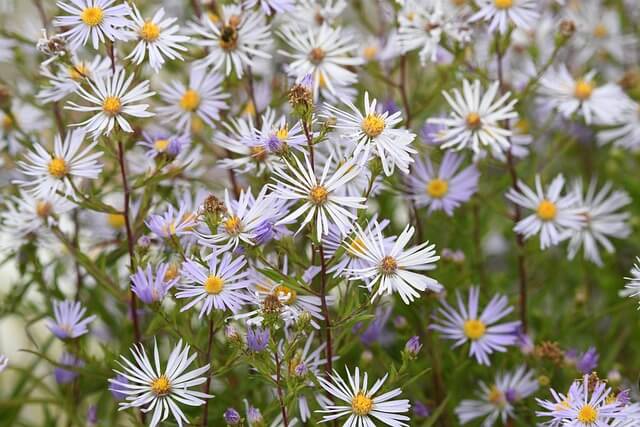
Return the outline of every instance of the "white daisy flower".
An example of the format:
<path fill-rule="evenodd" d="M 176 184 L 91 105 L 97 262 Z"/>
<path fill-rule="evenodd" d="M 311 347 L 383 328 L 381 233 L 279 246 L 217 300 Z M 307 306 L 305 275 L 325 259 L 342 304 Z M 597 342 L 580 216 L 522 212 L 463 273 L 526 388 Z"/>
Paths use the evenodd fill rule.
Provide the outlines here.
<path fill-rule="evenodd" d="M 129 22 L 128 27 L 131 31 L 132 38 L 139 40 L 136 46 L 126 59 L 131 59 L 136 64 L 142 63 L 148 51 L 149 61 L 151 68 L 158 72 L 165 62 L 165 55 L 169 60 L 177 59 L 184 60 L 179 52 L 188 50 L 181 43 L 188 41 L 189 37 L 176 34 L 179 30 L 179 25 L 173 25 L 177 20 L 177 18 L 169 18 L 163 19 L 165 15 L 164 8 L 160 8 L 150 19 L 143 18 L 136 5 L 132 3 L 131 21 Z"/>
<path fill-rule="evenodd" d="M 189 421 L 178 404 L 197 407 L 205 404 L 205 400 L 214 396 L 198 391 L 190 390 L 190 388 L 204 384 L 207 380 L 206 376 L 200 376 L 208 372 L 210 365 L 206 365 L 189 372 L 185 372 L 197 357 L 197 352 L 189 356 L 190 346 L 182 344 L 182 340 L 172 349 L 164 371 L 161 367 L 157 343 L 154 338 L 154 349 L 153 362 L 148 357 L 142 345 L 135 345 L 130 349 L 134 362 L 129 361 L 122 354 L 118 362 L 122 370 L 114 369 L 116 373 L 127 379 L 124 383 L 117 379 L 109 379 L 111 386 L 127 397 L 119 405 L 119 411 L 138 406 L 144 412 L 154 411 L 149 426 L 154 427 L 167 419 L 171 414 L 180 427 Z"/>
<path fill-rule="evenodd" d="M 563 63 L 559 68 L 548 70 L 540 80 L 540 103 L 543 108 L 556 109 L 563 117 L 570 119 L 576 114 L 584 118 L 585 122 L 589 125 L 593 120 L 600 124 L 616 124 L 623 112 L 630 107 L 631 102 L 626 94 L 617 84 L 609 83 L 598 86 L 594 79 L 596 73 L 594 69 L 581 77 L 575 80 Z"/>
<path fill-rule="evenodd" d="M 583 226 L 584 218 L 584 209 L 575 207 L 576 195 L 572 193 L 561 195 L 565 181 L 562 175 L 557 176 L 546 190 L 543 189 L 540 176 L 536 174 L 535 183 L 535 191 L 519 180 L 516 188 L 511 188 L 506 195 L 509 200 L 520 206 L 534 211 L 534 213 L 519 221 L 514 227 L 514 231 L 522 235 L 527 239 L 536 234 L 540 234 L 540 249 L 545 249 L 556 244 L 569 237 L 571 233 L 577 231 Z"/>
<path fill-rule="evenodd" d="M 131 74 L 127 79 L 125 70 L 121 69 L 112 76 L 98 77 L 88 81 L 90 92 L 79 85 L 77 93 L 81 98 L 93 105 L 85 106 L 79 105 L 74 102 L 68 102 L 64 108 L 82 112 L 98 112 L 95 115 L 83 122 L 72 125 L 81 126 L 96 138 L 104 134 L 109 135 L 116 125 L 125 132 L 132 133 L 133 129 L 124 116 L 143 118 L 154 116 L 154 113 L 147 111 L 149 104 L 137 104 L 141 101 L 154 95 L 156 92 L 149 92 L 149 80 L 143 81 L 130 90 L 135 75 Z"/>
<path fill-rule="evenodd" d="M 437 312 L 441 317 L 434 315 L 434 323 L 429 328 L 441 333 L 445 339 L 454 340 L 453 349 L 466 343 L 470 343 L 469 356 L 475 358 L 477 362 L 483 365 L 490 365 L 489 355 L 495 352 L 507 352 L 507 347 L 517 343 L 517 331 L 520 325 L 519 321 L 508 322 L 497 324 L 498 321 L 512 312 L 513 308 L 508 305 L 507 297 L 499 294 L 494 295 L 483 311 L 479 314 L 479 288 L 472 286 L 469 290 L 468 306 L 463 303 L 460 292 L 456 292 L 457 304 L 457 310 L 443 300 Z"/>
<path fill-rule="evenodd" d="M 238 78 L 242 78 L 245 67 L 253 66 L 256 58 L 268 59 L 272 56 L 266 51 L 272 42 L 270 27 L 266 22 L 264 15 L 258 12 L 243 10 L 237 5 L 224 5 L 222 9 L 222 16 L 215 21 L 206 16 L 198 23 L 192 23 L 190 26 L 195 36 L 200 36 L 192 42 L 207 49 L 208 53 L 206 57 L 197 62 L 197 67 L 203 67 L 212 66 L 215 71 L 224 67 L 224 72 L 227 77 L 234 70 Z"/>
<path fill-rule="evenodd" d="M 441 258 L 435 254 L 435 245 L 425 242 L 415 246 L 405 249 L 414 234 L 414 228 L 407 225 L 392 245 L 387 242 L 383 236 L 380 226 L 377 221 L 370 231 L 365 231 L 357 223 L 355 234 L 344 247 L 348 252 L 366 261 L 366 267 L 348 269 L 344 270 L 351 276 L 349 280 L 363 280 L 370 291 L 377 285 L 377 289 L 373 295 L 372 300 L 380 296 L 398 293 L 404 303 L 409 304 L 421 295 L 418 293 L 427 290 L 434 292 L 439 292 L 444 288 L 436 280 L 424 274 L 417 273 L 414 271 L 427 271 L 435 268 L 435 262 Z"/>
<path fill-rule="evenodd" d="M 573 188 L 575 196 L 575 206 L 583 211 L 584 219 L 582 226 L 577 232 L 573 232 L 569 241 L 569 259 L 573 259 L 582 246 L 585 258 L 600 266 L 603 265 L 597 244 L 601 244 L 608 253 L 614 253 L 615 249 L 609 238 L 612 237 L 622 239 L 626 238 L 632 233 L 628 222 L 631 214 L 627 212 L 618 211 L 632 202 L 627 192 L 621 190 L 611 191 L 612 187 L 611 183 L 606 183 L 598 192 L 596 180 L 592 180 L 584 193 L 582 181 L 575 181 Z"/>
<path fill-rule="evenodd" d="M 355 427 L 364 426 L 371 427 L 375 426 L 374 419 L 386 425 L 394 427 L 408 427 L 409 417 L 401 414 L 409 412 L 410 406 L 409 400 L 405 399 L 391 400 L 402 393 L 401 389 L 397 388 L 383 394 L 376 396 L 387 378 L 388 374 L 374 383 L 372 387 L 368 389 L 368 374 L 364 373 L 361 384 L 360 370 L 357 366 L 353 376 L 345 366 L 348 382 L 344 381 L 335 370 L 329 379 L 318 377 L 321 386 L 330 394 L 339 400 L 341 404 L 333 404 L 324 406 L 321 410 L 315 411 L 325 414 L 320 422 L 328 422 L 345 416 L 349 416 L 342 426 L 349 427 Z"/>
<path fill-rule="evenodd" d="M 396 165 L 404 173 L 409 173 L 409 166 L 413 161 L 411 155 L 418 152 L 410 146 L 416 135 L 403 128 L 395 128 L 402 120 L 402 115 L 400 111 L 391 114 L 387 111 L 380 113 L 376 110 L 377 100 L 369 101 L 369 94 L 365 91 L 364 102 L 365 110 L 363 115 L 351 102 L 346 104 L 353 112 L 344 111 L 325 103 L 327 110 L 337 116 L 336 128 L 343 132 L 345 137 L 350 138 L 357 142 L 352 155 L 357 156 L 361 151 L 365 152 L 364 156 L 367 160 L 371 150 L 381 159 L 384 171 L 387 176 L 392 174 Z"/>
<path fill-rule="evenodd" d="M 0 221 L 4 227 L 13 229 L 15 231 L 20 230 L 24 235 L 35 232 L 41 229 L 58 223 L 57 218 L 61 215 L 74 209 L 75 204 L 66 198 L 59 196 L 54 193 L 46 193 L 40 198 L 34 197 L 31 193 L 21 191 L 18 196 L 12 196 L 5 200 L 5 204 L 6 208 L 0 214 Z"/>
<path fill-rule="evenodd" d="M 304 28 L 312 27 L 317 29 L 327 23 L 330 26 L 335 26 L 336 22 L 342 15 L 347 6 L 347 0 L 296 0 L 297 6 L 290 14 L 288 18 L 289 22 L 296 22 Z"/>
<path fill-rule="evenodd" d="M 57 1 L 57 6 L 70 15 L 57 16 L 54 21 L 54 26 L 68 28 L 61 36 L 65 38 L 70 48 L 76 50 L 85 45 L 90 38 L 94 50 L 99 48 L 99 43 L 104 43 L 106 39 L 112 41 L 128 39 L 124 28 L 129 22 L 127 18 L 130 12 L 129 5 L 125 3 L 114 5 L 117 0 L 68 0 L 71 4 L 64 1 Z"/>
<path fill-rule="evenodd" d="M 512 131 L 502 127 L 501 123 L 510 119 L 517 118 L 518 114 L 513 108 L 517 101 L 513 99 L 509 101 L 510 92 L 506 93 L 496 100 L 498 94 L 499 82 L 494 82 L 488 89 L 486 93 L 482 94 L 480 81 L 476 80 L 473 84 L 464 79 L 462 94 L 458 89 L 454 89 L 452 96 L 446 92 L 442 93 L 452 110 L 448 118 L 429 118 L 428 123 L 440 124 L 447 127 L 436 134 L 435 138 L 437 142 L 442 144 L 440 148 L 445 149 L 451 147 L 456 150 L 469 147 L 476 153 L 486 148 L 492 151 L 507 151 L 511 145 L 509 139 L 512 135 Z"/>
<path fill-rule="evenodd" d="M 489 21 L 489 31 L 498 31 L 502 34 L 506 33 L 509 27 L 512 22 L 517 28 L 521 28 L 527 30 L 534 28 L 540 16 L 540 4 L 535 0 L 476 0 L 480 10 L 470 17 L 471 22 L 480 20 Z"/>
<path fill-rule="evenodd" d="M 64 140 L 57 134 L 54 140 L 54 148 L 52 153 L 48 152 L 42 145 L 35 143 L 32 151 L 27 153 L 24 161 L 18 161 L 18 168 L 23 174 L 28 176 L 28 180 L 15 180 L 14 182 L 27 189 L 37 198 L 44 198 L 59 191 L 63 192 L 65 196 L 77 197 L 71 180 L 81 178 L 96 179 L 102 170 L 102 166 L 97 160 L 103 153 L 90 153 L 96 145 L 97 141 L 91 143 L 82 150 L 81 145 L 85 138 L 85 131 L 81 129 L 68 131 Z"/>
<path fill-rule="evenodd" d="M 509 418 L 514 418 L 516 405 L 535 392 L 538 388 L 538 381 L 534 376 L 534 372 L 521 365 L 515 371 L 497 374 L 493 384 L 488 385 L 483 382 L 479 383 L 478 399 L 472 399 L 464 400 L 455 408 L 455 412 L 461 424 L 465 424 L 477 418 L 485 417 L 481 427 L 493 427 L 499 418 L 504 426 Z"/>
<path fill-rule="evenodd" d="M 233 259 L 231 253 L 227 252 L 219 259 L 218 253 L 213 253 L 208 260 L 208 269 L 197 262 L 188 259 L 183 262 L 181 269 L 181 278 L 187 283 L 179 285 L 176 299 L 187 298 L 193 299 L 180 310 L 184 312 L 203 300 L 199 315 L 200 319 L 205 313 L 208 317 L 213 309 L 224 311 L 229 310 L 233 313 L 237 313 L 251 298 L 247 293 L 247 289 L 250 283 L 247 279 L 248 274 L 247 270 L 241 271 L 247 265 L 244 256 L 240 256 Z"/>
<path fill-rule="evenodd" d="M 617 118 L 615 127 L 601 130 L 598 132 L 597 137 L 599 144 L 603 145 L 611 142 L 615 147 L 623 148 L 635 152 L 640 151 L 640 105 L 634 102 L 630 102 L 628 106 L 621 113 Z"/>
<path fill-rule="evenodd" d="M 625 284 L 625 289 L 619 292 L 620 296 L 636 298 L 640 297 L 640 257 L 636 257 L 636 262 L 630 272 L 632 276 L 628 277 L 624 277 L 627 282 Z"/>
<path fill-rule="evenodd" d="M 309 74 L 313 77 L 313 89 L 314 99 L 317 99 L 321 84 L 325 85 L 331 94 L 336 94 L 336 86 L 349 86 L 357 82 L 357 74 L 347 68 L 363 64 L 363 60 L 357 56 L 358 44 L 352 43 L 352 39 L 339 28 L 333 28 L 326 24 L 317 29 L 295 25 L 287 26 L 281 30 L 280 37 L 294 50 L 293 54 L 282 50 L 277 52 L 293 60 L 288 66 L 288 74 L 300 82 Z"/>
<path fill-rule="evenodd" d="M 276 224 L 286 224 L 306 214 L 297 232 L 301 230 L 313 220 L 315 225 L 317 241 L 329 232 L 329 224 L 333 223 L 345 234 L 350 230 L 357 217 L 351 210 L 366 209 L 366 199 L 362 197 L 341 196 L 336 194 L 337 190 L 360 173 L 360 168 L 352 161 L 347 161 L 330 176 L 328 176 L 331 165 L 330 159 L 326 164 L 319 180 L 315 175 L 314 170 L 307 155 L 305 154 L 305 165 L 294 155 L 295 165 L 285 160 L 288 171 L 274 170 L 276 184 L 270 184 L 273 191 L 273 197 L 286 200 L 302 201 L 302 205 Z"/>
<path fill-rule="evenodd" d="M 221 91 L 223 78 L 212 70 L 208 71 L 202 68 L 192 67 L 190 71 L 188 86 L 178 81 L 174 81 L 169 84 L 164 85 L 160 93 L 163 100 L 169 105 L 158 108 L 158 113 L 171 122 L 175 123 L 175 127 L 185 132 L 190 132 L 194 129 L 193 122 L 195 116 L 211 127 L 215 127 L 214 120 L 220 120 L 220 111 L 228 108 L 225 101 L 230 95 Z"/>
<path fill-rule="evenodd" d="M 110 72 L 111 63 L 109 58 L 96 55 L 92 61 L 86 61 L 73 58 L 71 66 L 59 68 L 55 74 L 46 66 L 41 67 L 41 73 L 43 77 L 47 78 L 49 84 L 41 89 L 36 97 L 44 103 L 56 102 L 75 92 L 82 83 L 89 79 L 94 79 L 104 76 Z"/>

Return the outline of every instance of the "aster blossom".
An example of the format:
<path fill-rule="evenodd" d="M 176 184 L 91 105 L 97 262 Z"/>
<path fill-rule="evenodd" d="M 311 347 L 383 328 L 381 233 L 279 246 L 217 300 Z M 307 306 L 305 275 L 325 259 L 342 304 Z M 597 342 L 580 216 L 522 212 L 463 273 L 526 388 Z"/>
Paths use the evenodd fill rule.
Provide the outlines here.
<path fill-rule="evenodd" d="M 470 17 L 470 21 L 484 20 L 489 22 L 489 31 L 498 31 L 502 34 L 506 33 L 510 24 L 514 24 L 515 26 L 524 30 L 528 30 L 534 27 L 539 17 L 539 4 L 534 0 L 476 0 L 480 10 Z"/>
<path fill-rule="evenodd" d="M 80 337 L 88 332 L 87 325 L 96 319 L 95 315 L 84 317 L 86 310 L 79 301 L 75 301 L 66 300 L 64 301 L 54 301 L 53 306 L 55 318 L 48 320 L 48 327 L 54 335 L 61 339 L 74 339 Z"/>
<path fill-rule="evenodd" d="M 166 263 L 159 263 L 155 270 L 155 276 L 152 265 L 147 265 L 146 270 L 139 266 L 134 274 L 130 276 L 132 284 L 132 290 L 140 300 L 149 305 L 154 302 L 161 301 L 169 290 L 180 280 L 176 277 L 171 278 L 169 274 L 170 265 Z"/>

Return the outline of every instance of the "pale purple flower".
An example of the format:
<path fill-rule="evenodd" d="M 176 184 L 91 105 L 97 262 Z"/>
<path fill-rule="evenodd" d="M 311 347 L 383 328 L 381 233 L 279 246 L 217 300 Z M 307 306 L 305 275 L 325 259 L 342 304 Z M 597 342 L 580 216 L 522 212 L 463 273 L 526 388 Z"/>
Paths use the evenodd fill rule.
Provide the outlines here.
<path fill-rule="evenodd" d="M 90 405 L 87 411 L 87 416 L 86 414 L 87 422 L 89 425 L 93 425 L 97 424 L 98 420 L 98 415 L 97 406 L 95 405 Z"/>
<path fill-rule="evenodd" d="M 196 214 L 188 209 L 188 204 L 181 202 L 179 209 L 174 208 L 171 204 L 166 211 L 162 215 L 157 214 L 151 215 L 145 223 L 154 234 L 161 238 L 171 239 L 175 236 L 179 237 L 182 236 L 192 234 L 193 228 L 196 224 Z"/>
<path fill-rule="evenodd" d="M 426 418 L 430 416 L 431 412 L 431 411 L 428 406 L 423 403 L 419 401 L 414 401 L 413 404 L 413 411 L 415 416 L 419 418 Z"/>
<path fill-rule="evenodd" d="M 379 307 L 376 311 L 374 320 L 370 323 L 365 331 L 361 334 L 360 339 L 363 344 L 368 348 L 378 341 L 382 345 L 388 344 L 390 341 L 390 334 L 386 327 L 392 311 L 392 307 L 386 306 L 384 307 Z"/>
<path fill-rule="evenodd" d="M 420 337 L 418 336 L 413 336 L 406 342 L 405 347 L 405 351 L 410 355 L 414 357 L 419 353 L 422 348 L 422 344 L 420 342 Z"/>
<path fill-rule="evenodd" d="M 170 280 L 166 280 L 166 274 L 170 265 L 166 263 L 162 263 L 157 266 L 154 278 L 153 267 L 149 264 L 146 269 L 138 268 L 135 274 L 130 276 L 132 284 L 132 290 L 138 297 L 142 301 L 147 304 L 151 304 L 157 301 L 162 301 L 168 290 L 178 282 L 178 277 Z"/>
<path fill-rule="evenodd" d="M 171 158 L 174 158 L 180 154 L 185 147 L 189 145 L 189 137 L 176 135 L 165 132 L 149 132 L 143 131 L 143 139 L 137 143 L 147 149 L 146 153 L 147 157 L 154 158 L 160 155 L 167 155 Z"/>
<path fill-rule="evenodd" d="M 263 329 L 259 327 L 252 328 L 250 327 L 247 331 L 247 345 L 250 350 L 254 352 L 259 352 L 264 350 L 268 346 L 270 337 L 270 333 L 269 329 Z"/>
<path fill-rule="evenodd" d="M 574 349 L 567 350 L 565 353 L 565 359 L 571 363 L 575 364 L 576 368 L 583 374 L 590 374 L 597 366 L 599 358 L 599 355 L 595 347 L 591 346 L 586 352 L 580 354 Z"/>
<path fill-rule="evenodd" d="M 54 368 L 54 375 L 55 379 L 58 384 L 67 384 L 73 382 L 79 375 L 79 373 L 72 369 L 66 369 L 66 367 L 73 368 L 77 368 L 82 367 L 86 364 L 77 357 L 69 353 L 63 353 L 59 362 L 62 366 Z"/>
<path fill-rule="evenodd" d="M 223 417 L 225 422 L 229 425 L 239 425 L 240 421 L 241 421 L 241 417 L 238 411 L 233 408 L 228 408 L 224 413 Z"/>
<path fill-rule="evenodd" d="M 113 381 L 110 382 L 109 386 L 109 390 L 116 401 L 120 401 L 125 399 L 127 395 L 126 393 L 127 389 L 123 386 L 118 384 L 128 384 L 129 382 L 127 378 L 121 374 L 117 374 Z"/>
<path fill-rule="evenodd" d="M 455 341 L 454 348 L 466 343 L 470 343 L 469 355 L 474 357 L 479 364 L 490 365 L 489 355 L 495 352 L 505 352 L 507 347 L 517 343 L 517 331 L 520 325 L 519 321 L 508 322 L 500 324 L 496 323 L 501 319 L 511 313 L 513 309 L 505 296 L 497 294 L 492 298 L 483 311 L 479 314 L 479 287 L 470 287 L 468 304 L 464 304 L 460 292 L 456 292 L 457 302 L 457 310 L 450 305 L 446 301 L 442 301 L 442 307 L 436 312 L 442 317 L 434 316 L 434 324 L 429 327 L 441 333 L 444 338 Z"/>
<path fill-rule="evenodd" d="M 410 196 L 415 202 L 418 207 L 427 207 L 430 213 L 439 210 L 444 210 L 447 215 L 452 216 L 454 209 L 470 199 L 477 190 L 478 186 L 479 172 L 475 166 L 471 165 L 459 171 L 465 157 L 461 155 L 448 151 L 444 155 L 442 162 L 437 171 L 429 158 L 416 160 L 412 173 L 407 176 L 407 183 L 409 187 Z"/>
<path fill-rule="evenodd" d="M 86 308 L 84 308 L 80 302 L 76 301 L 64 300 L 66 301 L 54 301 L 53 306 L 55 319 L 49 318 L 47 322 L 47 326 L 54 335 L 61 339 L 73 339 L 81 336 L 88 332 L 87 325 L 95 319 L 95 315 L 90 316 L 82 319 L 86 312 Z"/>

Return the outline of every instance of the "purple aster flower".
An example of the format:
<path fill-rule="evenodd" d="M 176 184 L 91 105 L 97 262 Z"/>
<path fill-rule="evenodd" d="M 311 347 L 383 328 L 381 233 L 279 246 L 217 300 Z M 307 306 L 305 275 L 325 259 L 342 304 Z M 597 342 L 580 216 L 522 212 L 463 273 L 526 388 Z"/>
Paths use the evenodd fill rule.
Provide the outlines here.
<path fill-rule="evenodd" d="M 157 132 L 153 133 L 147 132 L 143 132 L 143 140 L 138 142 L 139 144 L 149 149 L 145 154 L 152 159 L 160 155 L 166 154 L 172 158 L 174 158 L 179 155 L 183 148 L 189 145 L 188 137 L 172 135 L 165 132 Z"/>
<path fill-rule="evenodd" d="M 247 331 L 247 345 L 250 350 L 254 352 L 258 352 L 262 351 L 266 348 L 269 343 L 270 333 L 269 329 L 263 329 L 259 327 L 254 328 L 249 328 Z"/>
<path fill-rule="evenodd" d="M 437 135 L 440 131 L 446 130 L 447 126 L 440 123 L 435 123 L 426 121 L 420 132 L 420 136 L 425 143 L 429 145 L 440 145 L 441 142 L 438 142 Z"/>
<path fill-rule="evenodd" d="M 419 336 L 413 336 L 406 342 L 405 346 L 405 350 L 410 356 L 415 357 L 420 351 L 422 347 Z"/>
<path fill-rule="evenodd" d="M 58 384 L 67 384 L 73 382 L 80 374 L 74 370 L 68 369 L 61 367 L 56 367 L 54 370 L 54 375 L 55 379 Z M 76 368 L 84 366 L 84 362 L 75 356 L 69 353 L 63 353 L 59 362 L 60 365 L 71 368 Z"/>
<path fill-rule="evenodd" d="M 401 111 L 401 110 L 397 103 L 392 99 L 386 99 L 382 104 L 382 109 L 381 107 L 382 112 L 387 111 L 391 114 Z"/>
<path fill-rule="evenodd" d="M 427 405 L 419 401 L 414 401 L 413 406 L 413 411 L 416 417 L 422 418 L 426 418 L 430 416 L 431 412 Z"/>
<path fill-rule="evenodd" d="M 590 347 L 587 351 L 581 354 L 578 354 L 578 351 L 574 349 L 570 349 L 565 352 L 565 360 L 572 364 L 575 364 L 576 368 L 583 374 L 588 374 L 592 372 L 597 366 L 599 358 L 599 355 L 595 347 Z"/>
<path fill-rule="evenodd" d="M 113 381 L 109 381 L 109 390 L 116 401 L 120 401 L 125 399 L 127 395 L 126 393 L 127 389 L 119 384 L 128 384 L 128 379 L 121 374 L 117 374 Z"/>
<path fill-rule="evenodd" d="M 255 233 L 255 240 L 258 245 L 263 245 L 274 239 L 278 240 L 285 236 L 289 236 L 293 233 L 288 229 L 286 224 L 282 224 L 276 225 L 281 219 L 288 215 L 290 211 L 289 209 L 290 203 L 285 200 L 272 200 L 272 207 L 273 209 L 270 216 L 265 218 L 256 228 Z"/>
<path fill-rule="evenodd" d="M 621 405 L 624 406 L 628 405 L 630 402 L 630 390 L 628 389 L 624 389 L 619 392 L 616 397 L 617 402 Z"/>
<path fill-rule="evenodd" d="M 369 347 L 378 342 L 382 345 L 388 344 L 390 342 L 391 338 L 389 331 L 385 328 L 391 315 L 392 309 L 391 307 L 381 307 L 376 310 L 375 320 L 373 320 L 360 336 L 360 340 L 365 346 Z"/>
<path fill-rule="evenodd" d="M 228 408 L 224 413 L 223 417 L 226 423 L 233 426 L 239 424 L 241 420 L 241 417 L 237 410 L 233 408 Z"/>
<path fill-rule="evenodd" d="M 263 421 L 263 417 L 260 410 L 258 408 L 254 407 L 245 400 L 247 420 L 250 426 L 264 422 Z"/>
<path fill-rule="evenodd" d="M 157 301 L 162 301 L 168 290 L 176 284 L 179 279 L 176 277 L 167 281 L 165 278 L 170 265 L 166 263 L 162 263 L 157 266 L 156 270 L 155 279 L 151 265 L 147 266 L 145 271 L 139 266 L 136 273 L 130 276 L 132 283 L 132 290 L 144 303 L 149 304 L 153 303 Z"/>
<path fill-rule="evenodd" d="M 52 333 L 61 339 L 73 339 L 81 336 L 88 332 L 87 325 L 97 317 L 94 315 L 82 319 L 87 310 L 82 306 L 80 302 L 67 300 L 64 301 L 54 301 L 53 306 L 55 319 L 49 318 L 47 324 Z"/>
<path fill-rule="evenodd" d="M 88 424 L 93 425 L 97 424 L 98 420 L 98 415 L 97 406 L 95 405 L 90 405 L 87 411 L 87 416 L 86 414 L 87 422 Z"/>
<path fill-rule="evenodd" d="M 161 215 L 156 214 L 150 215 L 145 223 L 154 234 L 161 238 L 166 238 L 170 239 L 174 236 L 181 236 L 191 234 L 196 223 L 197 216 L 194 212 L 189 210 L 187 203 L 181 202 L 178 211 L 172 205 Z"/>
<path fill-rule="evenodd" d="M 410 196 L 416 203 L 418 207 L 428 207 L 429 212 L 444 210 L 447 215 L 452 216 L 454 209 L 470 199 L 477 190 L 478 186 L 479 172 L 473 164 L 460 171 L 459 170 L 464 160 L 463 156 L 447 151 L 443 157 L 441 165 L 437 171 L 429 158 L 416 160 L 413 173 L 407 176 L 407 183 L 409 187 Z"/>

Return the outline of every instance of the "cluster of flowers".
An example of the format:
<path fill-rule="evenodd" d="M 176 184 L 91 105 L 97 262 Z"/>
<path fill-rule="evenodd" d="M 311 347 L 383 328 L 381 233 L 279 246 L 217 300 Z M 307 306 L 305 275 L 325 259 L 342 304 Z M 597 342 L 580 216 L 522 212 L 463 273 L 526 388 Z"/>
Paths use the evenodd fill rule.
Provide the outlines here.
<path fill-rule="evenodd" d="M 636 92 L 640 77 L 630 72 L 613 82 L 632 65 L 636 37 L 626 33 L 621 14 L 598 1 L 488 0 L 320 0 L 168 1 L 62 0 L 53 5 L 34 0 L 44 28 L 38 43 L 10 30 L 0 29 L 0 61 L 10 64 L 16 84 L 0 79 L 3 208 L 0 214 L 1 249 L 27 279 L 7 298 L 18 305 L 32 283 L 52 314 L 39 316 L 65 347 L 53 375 L 75 404 L 58 407 L 75 424 L 83 377 L 97 374 L 122 410 L 128 410 L 152 427 L 172 418 L 177 424 L 305 426 L 340 420 L 346 426 L 404 426 L 447 421 L 449 411 L 463 424 L 481 419 L 482 425 L 640 426 L 640 408 L 615 369 L 604 380 L 597 377 L 598 351 L 563 350 L 552 340 L 535 344 L 529 327 L 538 314 L 527 310 L 528 264 L 532 253 L 553 256 L 564 241 L 569 262 L 580 252 L 597 267 L 605 267 L 617 241 L 631 236 L 630 194 L 607 181 L 600 186 L 592 169 L 566 184 L 562 173 L 549 180 L 547 168 L 563 151 L 581 143 L 589 153 L 603 145 L 636 153 L 640 147 L 640 108 Z M 517 291 L 494 292 L 486 286 L 480 220 L 489 217 L 488 204 L 508 211 L 505 222 L 517 251 L 509 283 L 518 281 Z M 443 374 L 432 333 L 453 343 L 449 352 L 486 373 L 497 356 L 513 369 L 497 372 L 492 383 L 479 382 L 477 398 L 451 401 L 442 388 L 454 388 L 458 372 Z M 465 252 L 436 248 L 437 222 L 456 228 L 452 219 L 473 216 L 475 236 L 465 235 L 477 258 L 473 274 L 435 274 L 436 267 L 465 264 Z M 88 409 L 90 424 L 120 425 L 111 397 Z M 384 342 L 391 313 L 397 330 L 410 337 L 399 351 L 390 345 L 373 357 L 372 345 Z M 364 361 L 379 356 L 384 373 L 372 385 L 353 351 Z M 640 296 L 640 267 L 635 267 L 623 295 Z M 429 405 L 404 396 L 416 386 L 428 392 Z M 413 383 L 427 372 L 419 367 L 433 368 L 434 387 Z M 549 386 L 552 376 L 567 392 L 538 393 L 541 386 Z M 25 52 L 37 59 L 38 76 L 29 76 Z M 106 342 L 98 356 L 86 344 L 90 339 Z M 640 9 L 633 1 L 616 5 L 637 16 Z M 519 293 L 518 321 L 509 298 Z M 572 371 L 571 380 L 561 384 L 559 371 Z M 245 397 L 245 416 L 232 406 Z M 0 372 L 14 363 L 0 355 Z M 421 353 L 423 341 L 428 339 L 430 359 Z M 457 283 L 479 281 L 462 292 Z M 526 242 L 534 236 L 539 238 L 539 250 Z M 248 402 L 251 396 L 263 406 L 265 413 Z M 214 403 L 226 394 L 230 407 Z"/>

